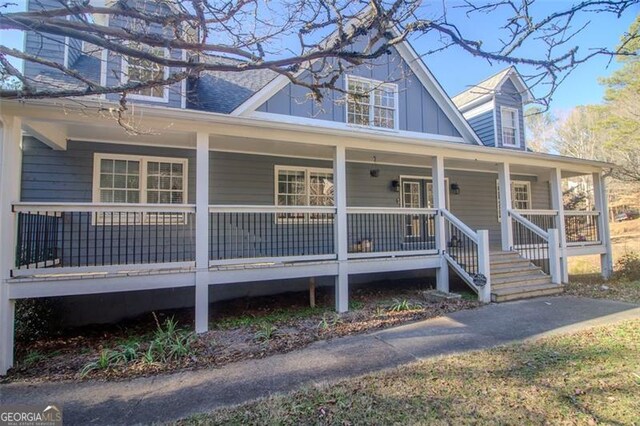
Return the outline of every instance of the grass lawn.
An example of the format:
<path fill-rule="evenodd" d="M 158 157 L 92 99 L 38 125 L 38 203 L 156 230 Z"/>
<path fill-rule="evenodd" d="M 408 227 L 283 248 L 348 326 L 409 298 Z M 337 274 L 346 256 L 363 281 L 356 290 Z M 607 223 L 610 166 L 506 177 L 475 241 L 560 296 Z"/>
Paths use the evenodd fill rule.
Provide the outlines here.
<path fill-rule="evenodd" d="M 600 327 L 574 334 L 546 338 L 532 342 L 428 360 L 386 372 L 369 375 L 335 384 L 305 389 L 286 395 L 273 397 L 246 405 L 195 416 L 184 420 L 180 424 L 443 424 L 640 424 L 640 319 L 611 326 Z"/>

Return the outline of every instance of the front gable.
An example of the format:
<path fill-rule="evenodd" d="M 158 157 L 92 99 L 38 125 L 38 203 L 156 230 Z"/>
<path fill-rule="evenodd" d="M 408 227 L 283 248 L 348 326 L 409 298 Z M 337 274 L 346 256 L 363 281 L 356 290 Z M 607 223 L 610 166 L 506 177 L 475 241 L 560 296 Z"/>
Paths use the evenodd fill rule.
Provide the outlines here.
<path fill-rule="evenodd" d="M 352 125 L 347 123 L 347 113 L 346 96 L 343 92 L 326 90 L 323 99 L 319 102 L 312 100 L 308 89 L 290 82 L 286 76 L 279 76 L 252 96 L 232 112 L 232 115 L 251 116 L 275 120 L 280 120 L 279 116 L 289 116 L 288 122 L 293 118 L 303 124 L 307 123 L 320 125 L 324 122 L 331 122 L 331 126 L 340 125 L 355 129 L 362 129 L 419 133 L 453 141 L 481 145 L 482 143 L 407 41 L 405 41 L 390 49 L 389 53 L 373 60 L 369 63 L 351 68 L 338 78 L 337 86 L 346 90 L 346 80 L 349 75 L 397 85 L 397 125 L 396 129 Z M 310 71 L 302 71 L 297 77 L 304 81 L 311 81 Z M 336 62 L 327 61 L 330 65 Z M 357 42 L 354 49 L 359 47 Z"/>
<path fill-rule="evenodd" d="M 433 97 L 394 48 L 391 53 L 374 60 L 372 64 L 361 65 L 348 71 L 347 75 L 396 84 L 398 89 L 397 104 L 398 130 L 433 134 L 456 137 L 461 137 L 460 133 Z M 298 117 L 346 123 L 346 96 L 342 93 L 335 91 L 324 91 L 324 97 L 320 103 L 313 100 L 309 97 L 309 89 L 289 83 L 259 106 L 256 111 L 268 113 L 281 114 Z M 341 75 L 336 85 L 346 90 L 346 75 Z M 304 81 L 310 81 L 310 75 L 308 71 L 299 77 Z"/>

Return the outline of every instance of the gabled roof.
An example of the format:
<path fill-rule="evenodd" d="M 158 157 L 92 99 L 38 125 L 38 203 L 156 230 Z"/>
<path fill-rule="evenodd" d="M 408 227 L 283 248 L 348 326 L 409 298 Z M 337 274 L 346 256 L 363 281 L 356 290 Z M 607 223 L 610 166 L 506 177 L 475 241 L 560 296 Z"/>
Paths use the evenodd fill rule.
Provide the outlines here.
<path fill-rule="evenodd" d="M 533 95 L 528 87 L 515 67 L 511 66 L 502 70 L 481 82 L 474 85 L 468 89 L 452 97 L 454 104 L 460 109 L 477 101 L 486 96 L 492 96 L 498 92 L 506 80 L 511 78 L 515 86 L 522 95 L 524 103 L 533 99 Z"/>
<path fill-rule="evenodd" d="M 205 71 L 191 84 L 188 97 L 189 108 L 224 113 L 230 113 L 280 74 L 268 69 L 258 69 L 238 72 Z M 242 63 L 233 59 L 221 57 L 209 57 L 206 61 L 222 64 Z"/>
<path fill-rule="evenodd" d="M 483 145 L 483 143 L 444 90 L 440 84 L 435 78 L 422 59 L 416 52 L 408 40 L 404 39 L 403 41 L 394 46 L 400 55 L 420 81 L 425 88 L 435 100 L 445 114 L 464 138 L 468 140 L 472 141 L 478 145 Z M 289 78 L 284 75 L 279 75 L 259 90 L 234 110 L 230 114 L 238 116 L 247 115 L 254 111 L 268 99 L 275 95 L 280 90 L 290 83 Z M 393 30 L 396 35 L 400 35 L 395 27 Z M 303 68 L 299 71 L 298 75 L 302 73 L 307 68 Z"/>

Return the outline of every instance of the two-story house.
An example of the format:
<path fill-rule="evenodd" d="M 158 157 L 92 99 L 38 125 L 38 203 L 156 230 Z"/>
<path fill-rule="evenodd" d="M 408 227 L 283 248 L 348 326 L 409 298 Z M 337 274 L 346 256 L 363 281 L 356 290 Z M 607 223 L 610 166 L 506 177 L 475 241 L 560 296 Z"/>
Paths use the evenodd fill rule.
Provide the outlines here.
<path fill-rule="evenodd" d="M 308 278 L 335 287 L 336 311 L 348 310 L 349 282 L 391 272 L 418 271 L 435 277 L 439 291 L 449 291 L 449 273 L 459 275 L 484 303 L 560 292 L 567 279 L 567 256 L 602 254 L 603 275 L 612 271 L 603 170 L 611 165 L 527 151 L 522 106 L 531 98 L 526 85 L 512 67 L 451 99 L 407 40 L 386 55 L 342 75 L 338 83 L 357 98 L 329 92 L 321 104 L 309 100 L 305 89 L 268 70 L 237 73 L 205 72 L 196 79 L 129 94 L 134 124 L 143 131 L 132 135 L 108 113 L 118 98 L 112 95 L 80 100 L 3 101 L 1 113 L 1 150 L 0 239 L 4 244 L 0 260 L 0 373 L 12 366 L 14 302 L 21 298 L 63 297 L 70 304 L 69 314 L 96 320 L 139 311 L 187 304 L 195 307 L 195 328 L 199 333 L 208 329 L 210 301 L 225 295 L 283 291 Z M 129 81 L 172 70 L 140 61 L 129 61 L 89 44 L 26 33 L 26 51 L 63 62 L 98 82 L 113 78 Z M 561 179 L 589 174 L 594 179 L 596 211 L 577 212 L 563 210 Z M 57 72 L 27 62 L 24 73 L 44 85 L 77 85 Z M 29 1 L 29 8 L 52 7 L 55 2 Z M 164 54 L 179 58 L 185 52 L 167 49 Z M 106 25 L 130 25 L 114 20 Z"/>

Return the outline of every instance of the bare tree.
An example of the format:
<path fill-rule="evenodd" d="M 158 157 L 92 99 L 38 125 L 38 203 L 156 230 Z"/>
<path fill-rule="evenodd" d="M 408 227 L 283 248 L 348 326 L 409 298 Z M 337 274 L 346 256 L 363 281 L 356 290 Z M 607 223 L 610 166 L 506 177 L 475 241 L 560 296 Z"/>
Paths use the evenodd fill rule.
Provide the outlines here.
<path fill-rule="evenodd" d="M 81 41 L 84 50 L 103 60 L 103 54 L 119 56 L 150 71 L 133 78 L 98 80 L 88 77 L 70 64 L 8 47 L 0 43 L 0 73 L 7 83 L 0 88 L 0 98 L 22 100 L 120 94 L 121 104 L 125 106 L 127 93 L 156 90 L 208 72 L 242 73 L 251 70 L 267 70 L 288 77 L 293 83 L 307 88 L 312 98 L 319 100 L 330 90 L 345 91 L 338 83 L 340 75 L 350 68 L 371 62 L 389 53 L 394 46 L 410 37 L 428 34 L 436 36 L 438 43 L 426 55 L 454 47 L 491 62 L 528 66 L 524 76 L 530 86 L 541 87 L 537 101 L 545 107 L 557 86 L 578 65 L 596 56 L 637 55 L 622 48 L 610 49 L 600 46 L 576 46 L 573 41 L 576 35 L 587 30 L 590 18 L 605 13 L 620 16 L 630 11 L 640 0 L 585 0 L 575 4 L 559 3 L 560 9 L 543 17 L 538 15 L 535 0 L 495 0 L 479 3 L 464 1 L 453 6 L 462 9 L 468 19 L 464 23 L 451 20 L 445 2 L 441 8 L 434 3 L 421 4 L 414 0 L 282 0 L 274 3 L 257 0 L 104 0 L 100 6 L 90 0 L 47 0 L 47 4 L 24 12 L 6 13 L 10 0 L 0 2 L 0 30 L 34 31 L 45 40 L 55 40 L 75 50 Z M 483 41 L 465 36 L 465 27 L 483 19 L 488 13 L 506 17 L 504 24 Z M 64 83 L 36 79 L 11 65 L 11 56 L 62 75 Z M 530 42 L 544 46 L 534 55 L 521 53 Z M 621 46 L 637 38 L 638 34 L 628 34 Z M 30 0 L 36 6 L 46 0 Z M 185 53 L 178 56 L 171 54 L 178 51 Z M 172 72 L 159 72 L 166 68 Z"/>

